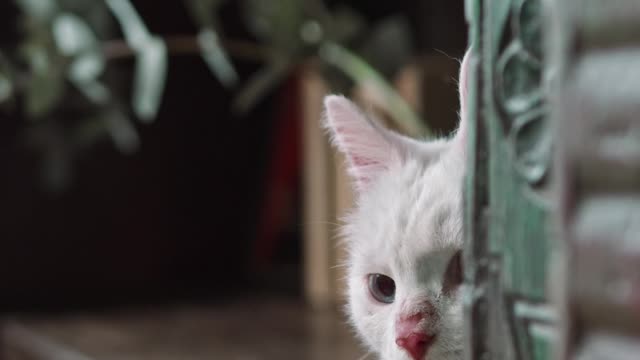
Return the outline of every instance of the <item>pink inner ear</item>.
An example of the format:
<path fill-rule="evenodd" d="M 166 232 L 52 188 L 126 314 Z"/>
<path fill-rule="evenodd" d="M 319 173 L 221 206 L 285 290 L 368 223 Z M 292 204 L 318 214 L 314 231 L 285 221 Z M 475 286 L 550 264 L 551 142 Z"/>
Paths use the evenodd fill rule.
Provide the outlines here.
<path fill-rule="evenodd" d="M 378 161 L 371 156 L 367 156 L 367 154 L 360 154 L 356 151 L 347 151 L 346 156 L 351 160 L 351 165 L 357 168 L 362 168 L 366 166 L 378 165 L 385 166 Z M 345 127 L 339 126 L 335 130 L 338 135 L 342 140 L 341 141 L 349 142 L 350 141 L 357 142 L 357 132 L 352 128 Z"/>
<path fill-rule="evenodd" d="M 386 168 L 386 164 L 380 159 L 376 158 L 371 154 L 363 153 L 365 154 L 358 154 L 357 149 L 351 148 L 352 149 L 347 149 L 346 156 L 349 162 L 350 169 L 349 170 L 356 181 L 359 190 L 363 190 L 378 173 Z M 345 136 L 342 138 L 346 141 L 353 139 L 353 135 Z M 346 134 L 346 132 L 342 134 Z"/>
<path fill-rule="evenodd" d="M 404 162 L 407 158 L 415 155 L 422 159 L 433 158 L 449 147 L 449 142 L 444 139 L 426 143 L 414 140 L 385 129 L 365 116 L 358 107 L 342 96 L 328 95 L 324 101 L 325 109 L 324 126 L 330 131 L 332 144 L 346 156 L 348 165 L 348 172 L 353 179 L 355 187 L 358 192 L 366 191 L 370 184 L 387 171 Z"/>
<path fill-rule="evenodd" d="M 374 165 L 374 164 L 378 164 L 378 163 L 370 159 L 365 158 L 356 156 L 354 156 L 350 159 L 353 163 L 353 165 L 358 167 Z"/>
<path fill-rule="evenodd" d="M 370 158 L 357 156 L 349 156 L 351 170 L 352 174 L 356 180 L 357 185 L 359 190 L 363 190 L 380 172 L 386 170 L 386 165 L 383 163 Z"/>
<path fill-rule="evenodd" d="M 354 180 L 358 191 L 366 190 L 367 185 L 389 166 L 395 157 L 391 154 L 395 151 L 389 139 L 383 134 L 384 130 L 377 127 L 352 103 L 344 97 L 331 95 L 325 98 L 326 118 L 326 126 L 331 130 L 333 142 L 347 157 L 349 166 L 348 170 Z"/>

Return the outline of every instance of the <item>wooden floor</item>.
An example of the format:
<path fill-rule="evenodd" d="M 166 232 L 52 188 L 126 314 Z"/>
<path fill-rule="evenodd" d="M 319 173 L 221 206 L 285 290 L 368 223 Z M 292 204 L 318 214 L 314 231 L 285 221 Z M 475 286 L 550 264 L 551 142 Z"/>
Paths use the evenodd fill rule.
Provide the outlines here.
<path fill-rule="evenodd" d="M 214 307 L 186 307 L 165 309 L 120 311 L 104 314 L 87 314 L 50 318 L 15 318 L 3 322 L 2 360 L 162 360 L 166 359 L 277 360 L 358 360 L 364 355 L 342 318 L 334 312 L 314 312 L 297 303 L 286 301 L 245 301 L 240 303 Z"/>

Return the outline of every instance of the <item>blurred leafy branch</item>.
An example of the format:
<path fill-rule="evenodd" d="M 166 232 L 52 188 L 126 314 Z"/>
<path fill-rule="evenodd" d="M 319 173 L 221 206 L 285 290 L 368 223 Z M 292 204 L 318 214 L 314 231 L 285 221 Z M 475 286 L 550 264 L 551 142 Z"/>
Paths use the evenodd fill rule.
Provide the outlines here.
<path fill-rule="evenodd" d="M 117 149 L 124 153 L 135 152 L 140 142 L 138 131 L 130 113 L 142 123 L 154 121 L 161 103 L 171 54 L 199 54 L 217 80 L 236 95 L 232 108 L 239 114 L 246 113 L 262 98 L 277 86 L 299 64 L 311 58 L 317 58 L 336 86 L 344 84 L 346 79 L 351 83 L 367 82 L 379 88 L 389 100 L 390 109 L 400 128 L 419 136 L 426 133 L 424 125 L 385 79 L 405 63 L 410 55 L 409 30 L 403 18 L 390 18 L 372 26 L 366 26 L 364 18 L 343 5 L 331 10 L 320 0 L 241 0 L 242 15 L 249 30 L 257 41 L 227 39 L 223 35 L 223 27 L 218 15 L 227 0 L 182 0 L 198 29 L 196 34 L 154 34 L 147 27 L 143 17 L 129 0 L 84 1 L 80 0 L 13 0 L 20 11 L 19 25 L 22 35 L 14 49 L 0 48 L 0 107 L 23 114 L 26 124 L 27 141 L 38 148 L 44 159 L 44 175 L 47 184 L 55 189 L 67 186 L 74 158 L 84 149 L 105 137 L 110 137 Z M 130 100 L 121 97 L 128 92 L 109 76 L 109 70 L 119 58 L 135 58 Z M 261 69 L 242 81 L 232 62 L 235 57 L 262 63 Z M 356 42 L 360 45 L 355 50 L 351 45 Z"/>

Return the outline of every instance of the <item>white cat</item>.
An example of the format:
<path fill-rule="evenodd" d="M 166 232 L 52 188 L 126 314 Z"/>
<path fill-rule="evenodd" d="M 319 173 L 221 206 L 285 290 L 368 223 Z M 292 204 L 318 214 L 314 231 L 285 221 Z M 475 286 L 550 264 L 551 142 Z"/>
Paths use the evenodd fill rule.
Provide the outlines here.
<path fill-rule="evenodd" d="M 331 134 L 334 145 L 345 154 L 357 194 L 357 201 L 342 230 L 348 249 L 348 313 L 353 324 L 364 343 L 383 360 L 449 360 L 462 358 L 463 334 L 463 312 L 460 291 L 462 280 L 462 195 L 465 166 L 465 100 L 467 72 L 469 55 L 465 55 L 460 72 L 461 126 L 454 137 L 424 142 L 413 140 L 385 129 L 370 119 L 345 97 L 330 95 L 325 98 L 325 124 Z"/>

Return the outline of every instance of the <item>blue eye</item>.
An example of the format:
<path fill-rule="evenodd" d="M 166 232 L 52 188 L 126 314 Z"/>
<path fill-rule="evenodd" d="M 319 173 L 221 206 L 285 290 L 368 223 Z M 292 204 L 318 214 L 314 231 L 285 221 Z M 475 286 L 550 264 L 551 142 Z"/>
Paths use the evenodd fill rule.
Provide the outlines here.
<path fill-rule="evenodd" d="M 369 290 L 374 299 L 382 303 L 388 304 L 393 303 L 395 296 L 395 289 L 396 291 L 395 283 L 393 279 L 385 275 L 379 274 L 368 274 L 368 284 Z"/>

